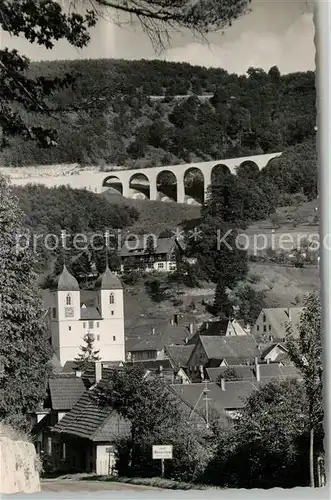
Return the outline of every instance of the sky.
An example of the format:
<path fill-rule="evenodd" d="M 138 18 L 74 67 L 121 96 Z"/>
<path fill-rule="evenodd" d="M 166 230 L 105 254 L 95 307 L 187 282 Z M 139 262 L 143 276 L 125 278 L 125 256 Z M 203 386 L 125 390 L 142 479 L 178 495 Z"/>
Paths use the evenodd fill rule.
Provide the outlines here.
<path fill-rule="evenodd" d="M 33 60 L 75 59 L 82 58 L 164 59 L 169 61 L 184 62 L 209 67 L 220 67 L 235 73 L 244 74 L 250 66 L 267 69 L 276 64 L 282 73 L 311 70 L 315 69 L 314 27 L 313 20 L 313 2 L 309 0 L 252 0 L 251 12 L 241 17 L 222 33 L 213 34 L 209 37 L 208 44 L 196 40 L 188 33 L 174 33 L 169 47 L 162 54 L 156 54 L 148 37 L 135 25 L 119 27 L 106 20 L 101 20 L 91 33 L 91 41 L 88 47 L 80 51 L 63 42 L 58 42 L 54 49 L 50 51 L 28 42 L 24 38 L 11 37 L 6 33 L 1 33 L 1 46 L 15 48 Z"/>

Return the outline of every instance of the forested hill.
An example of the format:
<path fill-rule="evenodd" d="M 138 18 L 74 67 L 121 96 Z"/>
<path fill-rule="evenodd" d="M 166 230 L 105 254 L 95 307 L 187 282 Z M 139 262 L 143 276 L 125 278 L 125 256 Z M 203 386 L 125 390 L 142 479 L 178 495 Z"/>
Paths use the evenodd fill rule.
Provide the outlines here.
<path fill-rule="evenodd" d="M 74 82 L 68 89 L 58 91 L 52 98 L 53 118 L 29 116 L 31 122 L 55 127 L 58 132 L 58 145 L 48 150 L 39 149 L 35 144 L 15 139 L 9 148 L 1 153 L 1 163 L 8 165 L 63 163 L 98 164 L 134 165 L 139 167 L 214 159 L 279 151 L 309 139 L 314 135 L 315 115 L 315 76 L 313 72 L 297 73 L 281 75 L 275 66 L 267 72 L 252 68 L 244 75 L 229 74 L 223 69 L 197 67 L 188 64 L 157 61 L 89 60 L 32 63 L 29 72 L 34 76 L 62 76 L 68 72 L 75 77 Z M 171 96 L 191 95 L 188 99 L 178 100 Z M 149 97 L 164 95 L 164 99 L 156 100 Z M 211 98 L 198 98 L 205 94 L 212 94 Z"/>

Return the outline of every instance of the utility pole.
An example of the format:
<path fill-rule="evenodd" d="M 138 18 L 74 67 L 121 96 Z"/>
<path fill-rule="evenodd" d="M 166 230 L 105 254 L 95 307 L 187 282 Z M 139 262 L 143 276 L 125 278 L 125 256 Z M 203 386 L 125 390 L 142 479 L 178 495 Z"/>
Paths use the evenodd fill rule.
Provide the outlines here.
<path fill-rule="evenodd" d="M 205 381 L 205 387 L 203 390 L 205 404 L 206 418 L 206 429 L 209 429 L 209 402 L 211 399 L 212 398 L 208 398 L 208 392 L 210 392 L 207 385 L 207 381 Z"/>

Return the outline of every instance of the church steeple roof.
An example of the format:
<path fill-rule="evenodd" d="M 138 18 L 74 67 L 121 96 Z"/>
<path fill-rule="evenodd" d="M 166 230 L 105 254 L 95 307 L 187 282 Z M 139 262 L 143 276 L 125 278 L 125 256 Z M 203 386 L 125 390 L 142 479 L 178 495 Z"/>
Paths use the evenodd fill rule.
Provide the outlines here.
<path fill-rule="evenodd" d="M 95 287 L 93 287 L 97 290 L 111 290 L 122 289 L 122 284 L 120 280 L 115 274 L 111 272 L 107 263 L 104 273 L 101 274 L 95 283 Z"/>
<path fill-rule="evenodd" d="M 79 285 L 77 281 L 74 277 L 68 270 L 64 264 L 61 274 L 57 277 L 55 278 L 54 283 L 54 288 L 58 290 L 59 291 L 78 291 L 80 290 Z"/>

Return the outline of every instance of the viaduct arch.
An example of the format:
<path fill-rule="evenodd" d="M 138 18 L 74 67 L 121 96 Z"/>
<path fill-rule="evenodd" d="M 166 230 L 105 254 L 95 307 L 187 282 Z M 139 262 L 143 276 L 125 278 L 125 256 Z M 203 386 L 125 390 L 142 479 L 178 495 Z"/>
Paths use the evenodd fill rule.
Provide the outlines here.
<path fill-rule="evenodd" d="M 175 201 L 179 203 L 203 203 L 208 186 L 214 182 L 219 175 L 225 175 L 229 173 L 236 174 L 238 169 L 248 177 L 253 178 L 256 173 L 263 168 L 273 159 L 282 153 L 271 153 L 273 154 L 256 155 L 248 157 L 243 157 L 214 161 L 169 166 L 127 170 L 114 170 L 113 174 L 102 180 L 102 191 L 109 186 L 109 177 L 116 177 L 123 187 L 122 192 L 123 195 L 130 198 L 146 198 L 152 200 Z"/>
<path fill-rule="evenodd" d="M 110 172 L 104 172 L 94 169 L 85 169 L 65 174 L 61 172 L 55 176 L 51 165 L 49 169 L 50 173 L 38 172 L 33 175 L 19 174 L 16 168 L 13 174 L 9 174 L 12 184 L 16 185 L 35 184 L 42 184 L 48 187 L 66 185 L 76 189 L 85 189 L 98 193 L 111 189 L 128 198 L 141 198 L 153 200 L 171 201 L 181 203 L 200 203 L 204 201 L 208 187 L 219 176 L 228 173 L 236 174 L 238 168 L 251 178 L 257 171 L 262 169 L 273 159 L 281 155 L 281 152 L 276 153 L 203 162 L 137 169 L 123 170 L 115 166 Z M 198 176 L 193 181 L 191 175 L 193 171 L 199 172 Z M 196 184 L 194 192 L 199 194 L 193 199 L 192 183 Z M 4 168 L 3 173 L 7 175 L 8 170 Z"/>

